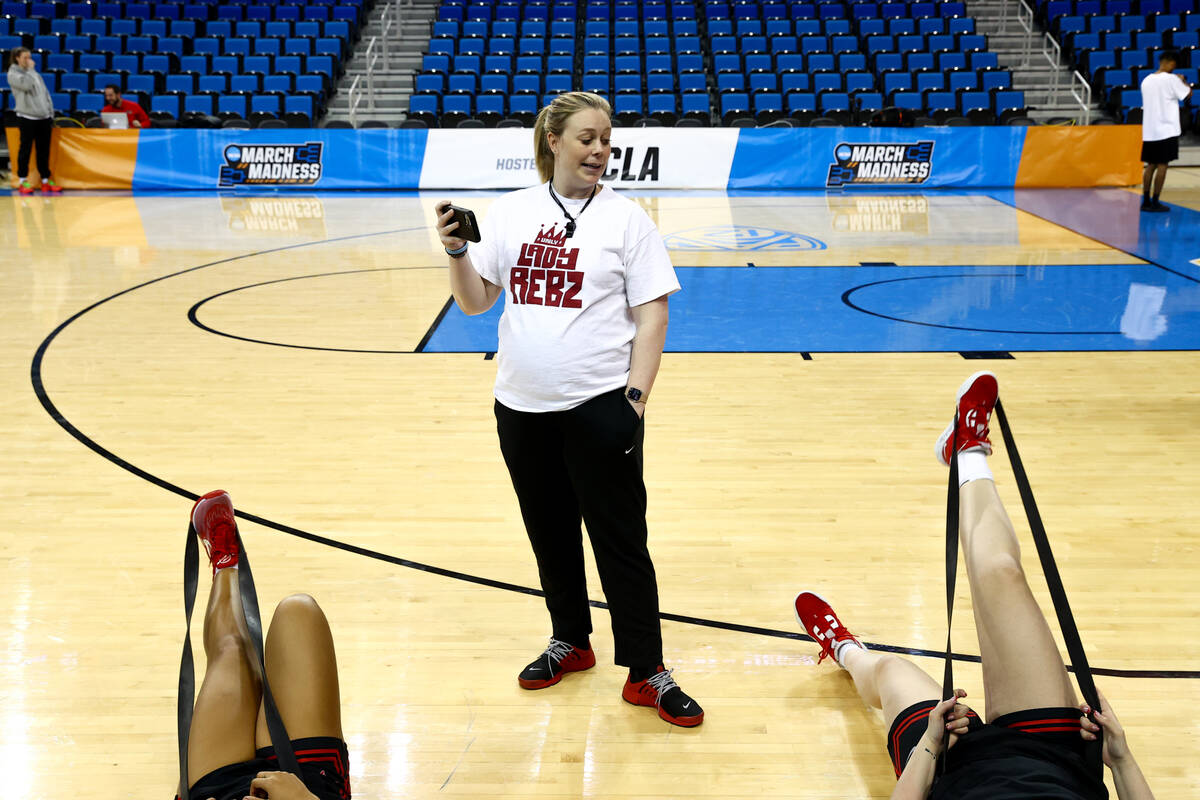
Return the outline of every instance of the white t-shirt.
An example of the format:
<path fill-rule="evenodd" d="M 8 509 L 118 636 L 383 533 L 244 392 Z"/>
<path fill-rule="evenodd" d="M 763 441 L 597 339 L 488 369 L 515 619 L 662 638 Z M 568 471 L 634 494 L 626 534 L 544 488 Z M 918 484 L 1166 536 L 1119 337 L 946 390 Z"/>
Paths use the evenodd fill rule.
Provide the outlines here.
<path fill-rule="evenodd" d="M 1157 141 L 1180 136 L 1181 132 L 1179 102 L 1186 98 L 1191 90 L 1189 86 L 1176 75 L 1172 73 L 1155 72 L 1147 76 L 1141 83 L 1143 114 L 1143 124 L 1142 137 L 1143 141 Z"/>
<path fill-rule="evenodd" d="M 499 196 L 481 224 L 481 242 L 471 246 L 471 261 L 481 277 L 505 290 L 505 308 L 499 324 L 498 371 L 494 395 L 504 405 L 518 411 L 543 412 L 571 409 L 600 394 L 626 385 L 635 331 L 631 308 L 678 291 L 680 286 L 658 230 L 641 207 L 607 187 L 601 187 L 583 213 L 584 201 L 558 197 L 577 223 L 573 237 L 565 238 L 566 217 L 550 195 L 547 183 Z"/>

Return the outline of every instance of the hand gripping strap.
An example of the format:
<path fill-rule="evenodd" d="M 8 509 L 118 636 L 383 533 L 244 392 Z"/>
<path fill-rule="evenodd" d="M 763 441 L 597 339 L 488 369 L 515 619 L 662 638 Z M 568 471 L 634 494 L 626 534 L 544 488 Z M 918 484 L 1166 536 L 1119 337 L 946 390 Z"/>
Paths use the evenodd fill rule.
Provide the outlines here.
<path fill-rule="evenodd" d="M 190 638 L 190 627 L 197 591 L 199 568 L 199 558 L 194 525 L 189 522 L 184 562 L 184 603 L 186 623 L 179 678 L 177 710 L 180 774 L 179 800 L 189 800 L 188 761 L 188 744 L 195 697 L 194 662 Z M 236 538 L 240 554 L 238 576 L 243 614 L 256 655 L 262 678 L 263 699 L 266 721 L 280 769 L 294 774 L 303 780 L 289 737 L 276 705 L 268 683 L 264 656 L 261 618 L 250 563 L 239 533 Z"/>

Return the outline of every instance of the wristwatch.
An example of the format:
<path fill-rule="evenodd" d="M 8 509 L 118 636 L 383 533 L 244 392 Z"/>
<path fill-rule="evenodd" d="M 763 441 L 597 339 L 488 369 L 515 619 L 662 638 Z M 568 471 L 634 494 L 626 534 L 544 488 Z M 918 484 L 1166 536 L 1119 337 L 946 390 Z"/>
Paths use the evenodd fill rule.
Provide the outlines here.
<path fill-rule="evenodd" d="M 633 387 L 629 387 L 626 392 L 627 399 L 635 403 L 645 403 L 644 394 L 641 390 Z"/>

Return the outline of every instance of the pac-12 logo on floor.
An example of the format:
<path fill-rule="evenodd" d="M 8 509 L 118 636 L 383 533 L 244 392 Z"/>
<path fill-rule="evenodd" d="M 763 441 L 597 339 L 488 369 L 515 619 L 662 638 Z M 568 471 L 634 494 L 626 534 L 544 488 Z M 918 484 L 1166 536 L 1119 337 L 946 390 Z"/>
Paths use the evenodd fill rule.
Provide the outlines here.
<path fill-rule="evenodd" d="M 223 151 L 225 162 L 220 167 L 218 187 L 230 187 L 244 185 L 276 185 L 283 186 L 314 185 L 320 180 L 322 173 L 322 142 L 309 142 L 301 145 L 293 144 L 230 144 Z"/>
<path fill-rule="evenodd" d="M 912 143 L 876 144 L 852 144 L 843 142 L 837 145 L 834 151 L 835 163 L 830 165 L 827 180 L 827 189 L 857 184 L 923 184 L 932 174 L 933 141 L 919 141 Z"/>

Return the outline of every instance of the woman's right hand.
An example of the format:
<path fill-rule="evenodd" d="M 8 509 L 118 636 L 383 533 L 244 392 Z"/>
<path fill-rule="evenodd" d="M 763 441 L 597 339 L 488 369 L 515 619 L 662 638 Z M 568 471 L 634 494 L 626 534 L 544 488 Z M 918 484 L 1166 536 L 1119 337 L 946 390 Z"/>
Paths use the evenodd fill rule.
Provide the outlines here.
<path fill-rule="evenodd" d="M 438 215 L 437 220 L 437 232 L 444 247 L 448 250 L 459 250 L 466 244 L 466 240 L 452 235 L 452 232 L 458 228 L 458 222 L 454 221 L 454 214 L 449 208 L 452 201 L 444 200 L 438 202 L 435 206 L 435 211 Z"/>

